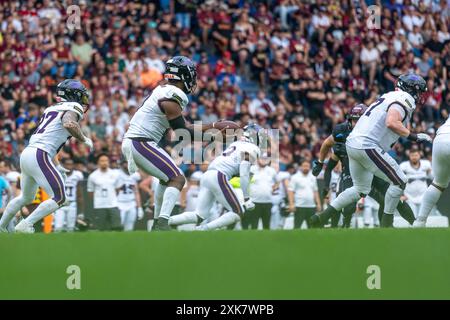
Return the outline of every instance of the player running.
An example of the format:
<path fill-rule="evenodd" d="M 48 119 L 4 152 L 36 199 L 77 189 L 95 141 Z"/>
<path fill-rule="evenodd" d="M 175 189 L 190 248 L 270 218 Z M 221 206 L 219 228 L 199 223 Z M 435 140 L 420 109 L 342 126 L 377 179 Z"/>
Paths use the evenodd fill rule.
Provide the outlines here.
<path fill-rule="evenodd" d="M 338 190 L 338 195 L 347 189 L 353 187 L 353 181 L 350 172 L 349 158 L 347 154 L 346 143 L 347 138 L 350 134 L 358 121 L 367 109 L 367 106 L 363 104 L 357 104 L 352 108 L 347 116 L 348 120 L 337 125 L 330 136 L 326 139 L 321 147 L 318 160 L 314 162 L 313 174 L 317 176 L 321 171 L 325 157 L 332 148 L 333 154 L 329 160 L 324 175 L 324 182 L 325 186 L 330 186 L 331 172 L 340 160 L 342 168 Z M 379 215 L 380 220 L 384 210 L 384 196 L 390 184 L 378 177 L 374 177 L 369 195 L 373 198 L 380 204 Z M 407 203 L 400 201 L 397 206 L 400 215 L 412 225 L 414 221 L 414 214 L 410 207 Z M 350 227 L 352 217 L 356 209 L 357 201 L 356 201 L 344 207 L 342 213 L 344 217 L 343 222 L 343 227 Z M 331 220 L 331 227 L 337 227 L 341 212 L 339 211 L 332 215 Z"/>
<path fill-rule="evenodd" d="M 151 94 L 144 101 L 142 105 L 132 118 L 122 144 L 122 152 L 128 161 L 130 174 L 134 173 L 139 168 L 148 174 L 159 179 L 160 183 L 155 193 L 155 216 L 157 220 L 155 230 L 170 231 L 168 220 L 186 180 L 183 173 L 177 166 L 172 158 L 158 144 L 168 129 L 186 129 L 193 137 L 194 126 L 186 124 L 182 113 L 189 102 L 187 95 L 195 91 L 197 80 L 197 74 L 195 65 L 189 58 L 182 56 L 176 56 L 166 61 L 166 70 L 164 74 L 165 83 L 156 87 Z M 220 122 L 198 126 L 203 131 L 216 127 Z M 224 126 L 218 129 L 226 129 Z"/>
<path fill-rule="evenodd" d="M 347 139 L 346 146 L 349 162 L 350 172 L 354 185 L 340 194 L 328 207 L 325 211 L 312 217 L 312 223 L 319 226 L 326 222 L 331 215 L 335 214 L 350 204 L 369 194 L 374 175 L 390 183 L 385 196 L 384 212 L 381 222 L 381 227 L 393 227 L 393 215 L 407 182 L 406 177 L 395 160 L 387 153 L 401 136 L 413 141 L 431 141 L 431 137 L 424 133 L 414 134 L 406 126 L 410 120 L 417 103 L 422 103 L 423 95 L 427 89 L 425 80 L 420 76 L 413 74 L 400 75 L 396 85 L 396 90 L 386 93 L 371 105 L 357 123 Z"/>
<path fill-rule="evenodd" d="M 422 199 L 422 203 L 420 207 L 418 217 L 414 224 L 414 227 L 425 227 L 426 221 L 431 211 L 440 198 L 443 192 L 447 187 L 450 181 L 450 166 L 449 162 L 450 156 L 450 117 L 438 130 L 433 143 L 432 156 L 432 171 L 434 178 L 432 182 L 428 187 Z"/>
<path fill-rule="evenodd" d="M 23 151 L 20 157 L 21 177 L 21 194 L 9 203 L 0 221 L 0 231 L 4 231 L 9 222 L 22 207 L 32 202 L 39 186 L 43 188 L 50 198 L 42 202 L 33 213 L 16 225 L 15 232 L 34 233 L 33 225 L 41 219 L 66 204 L 65 183 L 62 173 L 63 169 L 52 160 L 60 149 L 71 136 L 91 148 L 93 144 L 91 139 L 85 137 L 80 128 L 79 122 L 88 109 L 89 97 L 88 91 L 81 82 L 69 78 L 60 83 L 56 89 L 56 94 L 61 101 L 47 108 L 41 118 L 40 123 L 31 137 L 28 145 Z"/>
<path fill-rule="evenodd" d="M 250 176 L 250 168 L 260 156 L 260 143 L 262 128 L 255 124 L 251 124 L 245 127 L 242 139 L 233 143 L 224 151 L 222 155 L 213 160 L 206 171 L 201 178 L 199 195 L 196 210 L 192 212 L 187 212 L 171 217 L 169 221 L 170 225 L 175 226 L 183 224 L 198 224 L 210 216 L 211 208 L 216 200 L 228 211 L 218 218 L 208 223 L 198 227 L 199 230 L 211 230 L 221 228 L 235 223 L 241 220 L 241 218 L 245 211 L 254 209 L 255 205 L 250 198 L 249 194 Z M 234 176 L 240 176 L 240 184 L 244 197 L 244 202 L 242 206 L 235 191 L 229 181 Z"/>

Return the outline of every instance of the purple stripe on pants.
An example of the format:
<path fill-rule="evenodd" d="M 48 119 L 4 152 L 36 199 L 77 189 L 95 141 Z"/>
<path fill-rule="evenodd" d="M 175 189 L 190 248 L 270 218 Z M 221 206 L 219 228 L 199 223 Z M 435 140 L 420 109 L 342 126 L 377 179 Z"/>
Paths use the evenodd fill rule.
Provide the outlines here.
<path fill-rule="evenodd" d="M 175 177 L 181 175 L 178 169 L 172 167 L 172 161 L 165 156 L 159 152 L 155 152 L 155 149 L 151 147 L 147 144 L 143 145 L 144 142 L 139 141 L 135 140 L 132 140 L 133 147 L 147 160 L 160 170 L 170 179 Z M 147 150 L 145 147 L 146 147 L 152 151 Z"/>
<path fill-rule="evenodd" d="M 379 155 L 375 149 L 366 149 L 365 151 L 366 153 L 369 157 L 382 172 L 395 184 L 393 185 L 403 185 L 404 183 L 401 178 L 397 175 L 395 169 L 391 167 L 389 163 L 385 161 L 381 155 Z"/>
<path fill-rule="evenodd" d="M 40 168 L 48 182 L 54 194 L 53 199 L 59 205 L 63 204 L 66 199 L 65 197 L 64 184 L 56 170 L 51 164 L 51 163 L 46 152 L 41 150 L 42 149 L 37 149 L 36 155 L 38 164 Z"/>
<path fill-rule="evenodd" d="M 222 173 L 218 171 L 218 182 L 221 189 L 227 201 L 230 205 L 233 211 L 234 212 L 238 214 L 242 213 L 241 207 L 239 203 L 239 201 L 229 185 L 225 185 L 227 184 L 226 176 Z"/>

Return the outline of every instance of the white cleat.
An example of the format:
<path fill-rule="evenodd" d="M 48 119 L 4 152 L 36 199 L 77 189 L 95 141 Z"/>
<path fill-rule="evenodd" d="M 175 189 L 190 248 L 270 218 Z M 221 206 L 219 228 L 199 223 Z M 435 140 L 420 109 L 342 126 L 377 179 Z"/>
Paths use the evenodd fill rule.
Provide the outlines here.
<path fill-rule="evenodd" d="M 423 228 L 426 226 L 426 222 L 427 221 L 423 220 L 416 219 L 413 224 L 413 228 Z"/>
<path fill-rule="evenodd" d="M 20 233 L 34 233 L 35 231 L 33 225 L 29 223 L 24 220 L 21 220 L 15 227 L 15 232 Z"/>
<path fill-rule="evenodd" d="M 205 231 L 210 230 L 205 226 L 207 225 L 200 225 L 194 228 L 196 229 L 193 230 L 198 231 Z"/>
<path fill-rule="evenodd" d="M 0 227 L 0 233 L 8 233 L 8 230 L 6 228 Z"/>

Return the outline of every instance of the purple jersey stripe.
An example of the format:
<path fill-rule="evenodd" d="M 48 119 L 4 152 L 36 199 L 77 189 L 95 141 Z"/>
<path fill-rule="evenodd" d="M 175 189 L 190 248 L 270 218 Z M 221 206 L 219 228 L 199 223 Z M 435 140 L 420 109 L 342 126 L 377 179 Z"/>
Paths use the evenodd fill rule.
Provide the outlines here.
<path fill-rule="evenodd" d="M 48 158 L 48 154 L 44 151 L 38 148 L 36 153 L 38 164 L 40 168 L 47 180 L 54 194 L 53 200 L 59 205 L 62 205 L 65 201 L 64 183 L 59 176 L 55 168 L 51 164 Z"/>

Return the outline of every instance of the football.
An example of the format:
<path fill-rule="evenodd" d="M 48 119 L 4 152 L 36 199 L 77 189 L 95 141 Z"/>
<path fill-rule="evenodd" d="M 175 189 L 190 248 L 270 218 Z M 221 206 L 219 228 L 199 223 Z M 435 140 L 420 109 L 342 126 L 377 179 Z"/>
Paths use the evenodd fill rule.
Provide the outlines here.
<path fill-rule="evenodd" d="M 227 129 L 239 129 L 240 127 L 236 122 L 232 121 L 225 120 L 223 121 L 218 121 L 213 123 L 213 128 L 220 130 Z"/>

